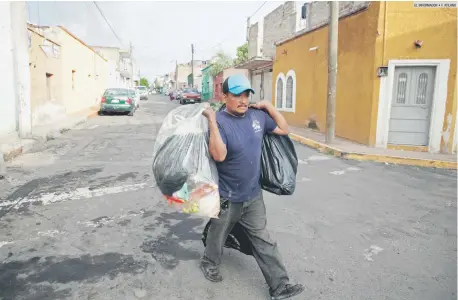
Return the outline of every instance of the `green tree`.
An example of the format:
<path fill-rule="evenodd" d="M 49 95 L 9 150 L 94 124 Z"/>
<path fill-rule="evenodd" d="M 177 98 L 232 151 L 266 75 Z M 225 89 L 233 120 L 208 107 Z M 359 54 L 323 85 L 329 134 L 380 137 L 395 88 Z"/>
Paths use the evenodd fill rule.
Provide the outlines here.
<path fill-rule="evenodd" d="M 234 65 L 237 65 L 242 63 L 248 60 L 248 43 L 245 43 L 237 48 L 237 56 L 234 60 Z"/>
<path fill-rule="evenodd" d="M 222 51 L 218 51 L 212 61 L 212 66 L 209 72 L 210 76 L 215 76 L 222 71 L 232 66 L 233 66 L 233 59 Z"/>
<path fill-rule="evenodd" d="M 140 86 L 144 86 L 148 88 L 149 88 L 149 83 L 147 79 L 143 77 L 143 78 L 140 79 Z"/>

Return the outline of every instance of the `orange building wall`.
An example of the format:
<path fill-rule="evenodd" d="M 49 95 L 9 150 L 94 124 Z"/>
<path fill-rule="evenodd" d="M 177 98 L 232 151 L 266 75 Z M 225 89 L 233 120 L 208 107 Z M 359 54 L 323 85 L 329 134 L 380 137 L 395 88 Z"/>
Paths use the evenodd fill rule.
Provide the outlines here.
<path fill-rule="evenodd" d="M 339 21 L 338 68 L 336 107 L 336 135 L 351 140 L 361 143 L 368 143 L 371 129 L 371 119 L 373 95 L 373 82 L 376 78 L 375 67 L 375 41 L 377 37 L 377 29 L 380 3 L 373 1 L 367 10 L 345 18 Z M 275 95 L 276 76 L 282 71 L 285 75 L 291 69 L 295 69 L 297 82 L 296 105 L 296 113 L 284 113 L 287 120 L 292 126 L 305 127 L 311 119 L 315 120 L 320 130 L 324 133 L 326 121 L 327 80 L 328 72 L 328 27 L 322 27 L 281 45 L 277 46 L 276 59 L 273 70 L 273 95 Z M 318 47 L 317 51 L 308 51 L 313 47 Z"/>
<path fill-rule="evenodd" d="M 414 2 L 408 1 L 404 2 L 385 2 L 381 3 L 379 28 L 386 30 L 385 34 L 381 33 L 381 37 L 385 36 L 384 45 L 384 49 L 378 52 L 377 60 L 379 64 L 387 65 L 389 60 L 408 59 L 450 59 L 450 68 L 447 92 L 446 112 L 444 116 L 444 122 L 443 131 L 450 130 L 449 139 L 446 145 L 442 139 L 441 151 L 450 153 L 452 149 L 457 106 L 455 97 L 457 66 L 457 14 L 456 9 L 432 8 L 414 8 Z M 375 141 L 376 124 L 377 118 L 372 119 L 371 141 Z M 423 41 L 423 46 L 419 49 L 414 46 L 414 40 L 419 40 Z M 374 99 L 378 102 L 379 91 L 375 88 Z M 446 120 L 449 114 L 453 117 L 450 126 Z M 386 24 L 382 21 L 386 18 Z"/>

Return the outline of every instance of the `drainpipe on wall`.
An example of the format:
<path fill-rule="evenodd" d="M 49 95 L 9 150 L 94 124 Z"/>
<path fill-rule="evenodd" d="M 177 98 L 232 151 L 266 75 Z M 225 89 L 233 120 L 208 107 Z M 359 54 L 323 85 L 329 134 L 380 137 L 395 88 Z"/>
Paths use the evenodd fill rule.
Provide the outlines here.
<path fill-rule="evenodd" d="M 27 138 L 31 136 L 31 117 L 30 94 L 30 81 L 28 33 L 26 15 L 26 2 L 22 1 L 17 2 L 11 2 L 11 25 L 12 33 L 13 55 L 14 76 L 16 100 L 18 111 L 18 127 L 19 137 L 23 138 Z"/>

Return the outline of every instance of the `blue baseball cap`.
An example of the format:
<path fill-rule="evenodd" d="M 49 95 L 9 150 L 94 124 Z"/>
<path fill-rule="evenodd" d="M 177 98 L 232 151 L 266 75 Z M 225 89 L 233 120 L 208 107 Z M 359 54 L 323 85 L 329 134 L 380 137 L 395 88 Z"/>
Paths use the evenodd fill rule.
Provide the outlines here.
<path fill-rule="evenodd" d="M 230 93 L 235 95 L 239 95 L 247 91 L 251 92 L 251 93 L 255 94 L 254 90 L 251 87 L 251 85 L 249 81 L 245 76 L 240 74 L 235 74 L 237 75 L 232 75 L 230 76 L 224 81 L 222 89 L 224 94 Z"/>

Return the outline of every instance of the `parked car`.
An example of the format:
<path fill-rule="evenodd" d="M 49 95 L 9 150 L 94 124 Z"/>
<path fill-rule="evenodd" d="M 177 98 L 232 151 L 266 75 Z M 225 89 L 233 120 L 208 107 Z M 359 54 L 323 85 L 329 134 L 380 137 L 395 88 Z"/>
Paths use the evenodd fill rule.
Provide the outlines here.
<path fill-rule="evenodd" d="M 147 87 L 143 86 L 137 86 L 134 88 L 140 92 L 140 100 L 148 100 L 148 91 Z"/>
<path fill-rule="evenodd" d="M 140 91 L 136 89 L 130 89 L 128 90 L 132 93 L 134 98 L 133 99 L 135 103 L 137 109 L 138 107 L 139 109 L 140 99 Z"/>
<path fill-rule="evenodd" d="M 196 89 L 192 88 L 189 88 L 184 90 L 180 98 L 180 104 L 195 103 L 200 103 L 201 101 L 201 96 L 200 92 Z"/>
<path fill-rule="evenodd" d="M 133 116 L 136 109 L 135 93 L 131 90 L 126 88 L 108 88 L 104 93 L 101 99 L 101 104 L 99 112 L 99 115 L 103 115 L 106 112 L 119 112 L 128 113 L 129 116 Z"/>

